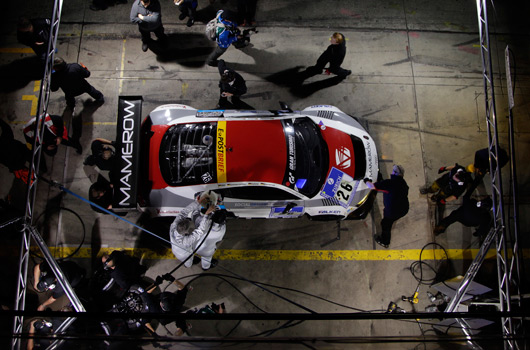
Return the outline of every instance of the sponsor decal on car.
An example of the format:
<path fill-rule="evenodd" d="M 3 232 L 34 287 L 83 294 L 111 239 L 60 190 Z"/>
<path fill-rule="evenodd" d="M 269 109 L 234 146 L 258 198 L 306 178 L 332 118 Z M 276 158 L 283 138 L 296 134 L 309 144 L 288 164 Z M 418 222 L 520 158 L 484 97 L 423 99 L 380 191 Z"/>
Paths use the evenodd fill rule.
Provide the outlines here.
<path fill-rule="evenodd" d="M 204 183 L 208 183 L 208 182 L 212 181 L 212 176 L 208 172 L 204 174 L 201 177 L 204 182 Z"/>
<path fill-rule="evenodd" d="M 346 208 L 349 207 L 357 190 L 360 181 L 356 181 L 350 176 L 337 168 L 333 167 L 320 194 L 324 197 L 329 199 L 333 198 L 339 201 L 340 205 Z"/>
<path fill-rule="evenodd" d="M 307 108 L 310 108 L 308 109 L 321 108 L 334 108 L 334 106 L 328 105 L 313 105 Z"/>
<path fill-rule="evenodd" d="M 349 149 L 343 146 L 342 146 L 338 149 L 336 149 L 335 153 L 336 163 L 338 168 L 342 170 L 343 170 L 350 167 L 351 165 L 351 154 Z"/>
<path fill-rule="evenodd" d="M 206 118 L 223 117 L 224 110 L 198 110 L 196 114 L 196 117 L 201 118 Z"/>
<path fill-rule="evenodd" d="M 138 96 L 120 96 L 119 101 L 117 131 L 117 135 L 116 139 L 118 144 L 117 151 L 118 160 L 117 163 L 119 171 L 119 180 L 118 184 L 114 184 L 116 189 L 113 200 L 113 208 L 136 208 L 137 186 L 138 160 L 139 154 L 138 150 L 139 140 L 139 135 L 138 128 L 140 124 L 141 118 L 142 98 Z"/>
<path fill-rule="evenodd" d="M 287 166 L 286 177 L 284 177 L 284 185 L 290 188 L 294 188 L 296 181 L 295 173 L 296 169 L 296 145 L 294 133 L 294 128 L 292 122 L 288 120 L 282 120 L 286 140 L 287 148 Z"/>
<path fill-rule="evenodd" d="M 342 211 L 340 210 L 320 210 L 319 209 L 318 214 L 331 214 L 335 215 L 338 214 L 342 214 Z"/>
<path fill-rule="evenodd" d="M 372 155 L 372 151 L 369 143 L 365 143 L 366 157 L 367 162 L 368 164 L 369 174 L 374 174 L 373 172 Z"/>
<path fill-rule="evenodd" d="M 296 206 L 292 208 L 288 211 L 289 212 L 283 213 L 286 207 L 275 207 L 271 208 L 271 211 L 269 215 L 269 218 L 294 218 L 298 217 L 302 215 L 304 211 L 304 207 L 302 206 Z"/>
<path fill-rule="evenodd" d="M 223 182 L 223 183 L 227 182 L 226 169 L 226 121 L 219 121 L 217 129 L 216 146 L 217 162 L 217 178 L 218 182 Z"/>
<path fill-rule="evenodd" d="M 272 203 L 270 202 L 236 202 L 231 204 L 234 207 L 240 207 L 244 208 L 249 207 L 268 207 L 272 205 Z"/>

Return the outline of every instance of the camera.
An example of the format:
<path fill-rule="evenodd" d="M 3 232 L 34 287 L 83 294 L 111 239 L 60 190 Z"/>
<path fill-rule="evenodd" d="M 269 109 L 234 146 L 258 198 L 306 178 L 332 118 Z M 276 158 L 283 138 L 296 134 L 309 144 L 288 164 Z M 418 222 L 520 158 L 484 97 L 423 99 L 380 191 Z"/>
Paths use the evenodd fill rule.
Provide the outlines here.
<path fill-rule="evenodd" d="M 254 26 L 253 28 L 245 29 L 242 33 L 241 31 L 239 35 L 241 36 L 237 41 L 233 43 L 234 47 L 238 48 L 239 49 L 246 47 L 250 44 L 250 39 L 251 35 L 258 32 Z"/>

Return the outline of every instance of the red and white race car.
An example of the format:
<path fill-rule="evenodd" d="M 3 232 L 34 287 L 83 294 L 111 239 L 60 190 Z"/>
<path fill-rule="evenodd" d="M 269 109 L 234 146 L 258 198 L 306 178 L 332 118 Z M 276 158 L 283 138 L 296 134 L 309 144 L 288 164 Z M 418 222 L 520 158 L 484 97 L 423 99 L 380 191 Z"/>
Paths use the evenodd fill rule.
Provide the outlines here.
<path fill-rule="evenodd" d="M 377 179 L 378 169 L 378 157 L 373 139 L 357 121 L 334 106 L 324 105 L 311 106 L 301 111 L 293 111 L 286 107 L 277 111 L 249 110 L 198 110 L 187 105 L 175 104 L 161 106 L 152 111 L 142 124 L 139 136 L 136 124 L 126 118 L 134 119 L 135 101 L 120 100 L 118 139 L 122 141 L 117 153 L 122 160 L 120 173 L 121 183 L 115 205 L 132 206 L 135 198 L 140 210 L 147 210 L 161 216 L 173 216 L 190 203 L 198 192 L 212 190 L 221 195 L 225 207 L 230 215 L 241 218 L 292 218 L 307 215 L 312 219 L 331 220 L 350 218 L 364 218 L 372 207 L 371 192 L 362 180 L 366 178 Z M 127 200 L 120 204 L 120 197 Z"/>

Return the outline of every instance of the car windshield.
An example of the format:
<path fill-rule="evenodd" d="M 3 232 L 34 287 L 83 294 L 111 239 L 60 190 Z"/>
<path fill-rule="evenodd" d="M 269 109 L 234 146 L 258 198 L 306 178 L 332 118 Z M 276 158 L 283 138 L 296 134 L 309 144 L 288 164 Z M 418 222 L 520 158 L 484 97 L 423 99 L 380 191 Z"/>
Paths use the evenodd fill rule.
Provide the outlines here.
<path fill-rule="evenodd" d="M 215 148 L 213 144 L 217 127 L 215 123 L 192 123 L 188 124 L 181 124 L 170 127 L 165 134 L 160 145 L 160 164 L 162 176 L 167 183 L 172 186 L 181 186 L 216 182 L 215 158 Z"/>
<path fill-rule="evenodd" d="M 289 120 L 284 120 L 284 128 L 287 140 L 288 152 L 289 156 L 288 163 L 288 170 L 294 170 L 294 178 L 299 192 L 311 198 L 317 194 L 323 186 L 328 170 L 329 164 L 328 147 L 322 136 L 319 128 L 309 117 L 295 119 L 294 123 Z M 292 150 L 292 145 L 289 141 L 294 130 L 295 151 Z M 294 160 L 291 154 L 295 154 Z M 295 165 L 294 169 L 291 168 Z"/>

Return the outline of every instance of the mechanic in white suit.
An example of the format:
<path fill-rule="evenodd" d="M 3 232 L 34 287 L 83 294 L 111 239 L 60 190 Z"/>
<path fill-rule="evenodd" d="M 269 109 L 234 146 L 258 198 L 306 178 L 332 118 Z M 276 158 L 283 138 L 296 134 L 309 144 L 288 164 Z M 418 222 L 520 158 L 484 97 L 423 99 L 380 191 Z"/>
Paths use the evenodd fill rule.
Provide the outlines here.
<path fill-rule="evenodd" d="M 193 257 L 189 257 L 202 241 L 205 235 L 208 235 L 205 241 L 210 237 L 212 222 L 212 214 L 217 208 L 218 197 L 216 193 L 212 191 L 206 191 L 197 196 L 196 200 L 191 203 L 178 214 L 170 228 L 170 238 L 172 245 L 172 251 L 176 258 L 181 261 L 185 261 L 184 267 L 191 267 L 193 263 Z M 211 262 L 211 255 L 207 263 L 203 262 L 203 269 L 206 265 L 209 269 Z M 192 229 L 192 219 L 195 224 L 195 230 Z M 205 249 L 204 242 L 199 249 Z M 215 252 L 215 240 L 213 251 Z"/>
<path fill-rule="evenodd" d="M 214 255 L 217 248 L 217 244 L 222 240 L 226 232 L 226 210 L 222 209 L 216 209 L 211 218 L 212 224 L 210 231 L 207 236 L 203 243 L 201 244 L 196 253 L 201 256 L 201 261 L 202 269 L 206 271 L 217 264 L 217 262 L 214 258 L 212 263 L 213 254 Z M 196 244 L 195 248 L 199 245 L 202 239 L 194 244 Z"/>

